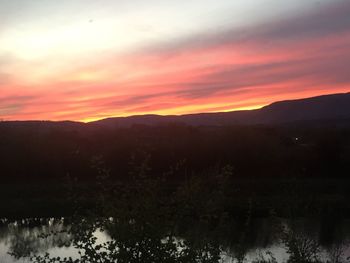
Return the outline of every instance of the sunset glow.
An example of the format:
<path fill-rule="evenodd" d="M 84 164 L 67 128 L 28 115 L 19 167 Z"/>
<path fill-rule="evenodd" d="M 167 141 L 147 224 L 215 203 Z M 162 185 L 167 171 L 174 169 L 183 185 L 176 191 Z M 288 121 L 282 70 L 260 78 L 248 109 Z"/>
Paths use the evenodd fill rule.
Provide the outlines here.
<path fill-rule="evenodd" d="M 346 0 L 299 1 L 256 0 L 240 1 L 204 1 L 194 0 L 181 2 L 168 0 L 136 1 L 44 1 L 24 0 L 0 1 L 0 15 L 2 19 L 0 30 L 0 118 L 6 120 L 69 120 L 90 121 L 115 116 L 124 116 L 144 114 L 178 114 L 253 109 L 261 107 L 275 101 L 350 91 L 349 63 L 350 59 L 350 2 Z"/>

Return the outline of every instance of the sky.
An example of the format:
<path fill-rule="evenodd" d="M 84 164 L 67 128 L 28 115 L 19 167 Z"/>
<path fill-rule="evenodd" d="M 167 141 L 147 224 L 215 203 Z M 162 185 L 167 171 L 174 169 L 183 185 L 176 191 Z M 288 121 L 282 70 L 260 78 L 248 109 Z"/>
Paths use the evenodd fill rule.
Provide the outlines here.
<path fill-rule="evenodd" d="M 86 122 L 113 116 L 124 116 L 144 114 L 179 114 L 226 111 L 258 108 L 276 101 L 350 91 L 350 0 L 342 0 L 170 0 L 0 0 L 0 120 L 73 120 Z"/>

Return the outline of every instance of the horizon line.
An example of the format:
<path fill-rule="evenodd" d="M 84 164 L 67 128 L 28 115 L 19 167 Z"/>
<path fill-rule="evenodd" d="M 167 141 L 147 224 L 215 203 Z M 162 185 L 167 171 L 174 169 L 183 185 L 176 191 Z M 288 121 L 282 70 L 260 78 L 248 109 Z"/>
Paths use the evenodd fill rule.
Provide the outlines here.
<path fill-rule="evenodd" d="M 350 90 L 346 92 L 332 93 L 323 94 L 310 97 L 306 97 L 276 101 L 266 104 L 253 106 L 241 107 L 234 109 L 225 110 L 219 111 L 215 111 L 199 112 L 180 114 L 164 114 L 150 113 L 130 115 L 123 115 L 106 117 L 98 118 L 88 121 L 78 120 L 68 120 L 70 119 L 62 120 L 35 120 L 31 119 L 25 120 L 7 120 L 0 118 L 0 122 L 52 122 L 56 123 L 63 122 L 69 122 L 82 123 L 86 124 L 104 120 L 108 119 L 121 118 L 126 118 L 144 116 L 159 116 L 163 117 L 172 116 L 183 116 L 203 114 L 227 113 L 234 112 L 249 111 L 258 110 L 268 106 L 276 103 L 294 101 L 310 99 L 329 96 L 340 95 L 350 94 Z"/>

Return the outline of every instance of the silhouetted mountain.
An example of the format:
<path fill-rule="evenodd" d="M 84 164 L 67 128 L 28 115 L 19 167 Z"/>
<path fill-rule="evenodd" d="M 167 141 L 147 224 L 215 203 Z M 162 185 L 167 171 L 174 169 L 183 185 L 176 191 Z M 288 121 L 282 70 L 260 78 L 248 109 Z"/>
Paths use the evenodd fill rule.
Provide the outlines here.
<path fill-rule="evenodd" d="M 113 117 L 93 122 L 86 124 L 77 122 L 67 121 L 56 122 L 50 121 L 4 121 L 0 122 L 0 127 L 4 127 L 32 129 L 43 132 L 53 129 L 62 129 L 66 131 L 73 130 L 77 130 L 85 127 L 96 128 L 103 127 L 107 128 L 130 127 L 136 125 L 147 125 L 151 126 L 172 124 L 176 123 L 193 126 L 213 126 L 236 125 L 249 125 L 266 124 L 264 125 L 285 124 L 299 122 L 303 123 L 332 122 L 350 124 L 350 93 L 342 93 L 338 94 L 326 95 L 303 99 L 275 102 L 260 109 L 252 110 L 224 112 L 206 113 L 179 115 L 165 115 L 167 116 L 148 114 L 150 115 L 138 115 L 126 117 Z"/>
<path fill-rule="evenodd" d="M 169 168 L 185 159 L 188 171 L 204 171 L 218 164 L 231 164 L 240 177 L 251 176 L 330 176 L 347 177 L 350 170 L 350 93 L 324 96 L 307 99 L 277 102 L 258 110 L 221 113 L 192 114 L 180 116 L 164 116 L 150 115 L 121 118 L 112 118 L 91 123 L 36 121 L 0 122 L 0 164 L 2 175 L 1 182 L 28 182 L 44 180 L 60 180 L 68 175 L 86 180 L 95 178 L 96 174 L 95 163 L 101 158 L 110 171 L 113 178 L 128 179 L 134 168 L 133 162 L 143 162 L 144 153 L 151 156 L 152 175 L 158 175 L 169 171 Z"/>
<path fill-rule="evenodd" d="M 341 94 L 336 94 L 320 96 L 310 98 L 277 102 L 271 104 L 260 109 L 253 110 L 211 113 L 190 114 L 186 115 L 170 115 L 166 116 L 156 115 L 142 115 L 136 116 L 111 118 L 105 119 L 91 123 L 93 125 L 112 127 L 128 127 L 134 125 L 159 125 L 171 123 L 181 123 L 196 126 L 213 126 L 232 125 L 279 124 L 295 122 L 318 121 L 350 120 L 350 93 L 345 93 Z"/>

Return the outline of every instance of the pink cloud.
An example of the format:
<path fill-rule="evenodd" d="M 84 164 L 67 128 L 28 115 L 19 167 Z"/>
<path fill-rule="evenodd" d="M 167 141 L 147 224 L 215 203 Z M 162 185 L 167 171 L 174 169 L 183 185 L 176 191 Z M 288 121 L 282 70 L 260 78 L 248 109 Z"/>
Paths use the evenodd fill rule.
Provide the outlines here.
<path fill-rule="evenodd" d="M 260 25 L 253 28 L 208 34 L 145 49 L 134 53 L 104 57 L 86 66 L 64 71 L 59 75 L 35 86 L 28 86 L 11 83 L 0 84 L 3 92 L 0 96 L 0 116 L 5 119 L 15 119 L 88 120 L 114 116 L 149 113 L 172 114 L 227 110 L 261 106 L 279 100 L 298 98 L 338 92 L 350 91 L 350 77 L 348 73 L 348 66 L 350 58 L 350 21 L 347 15 L 350 11 L 350 4 L 336 1 L 333 6 L 295 17 Z"/>

